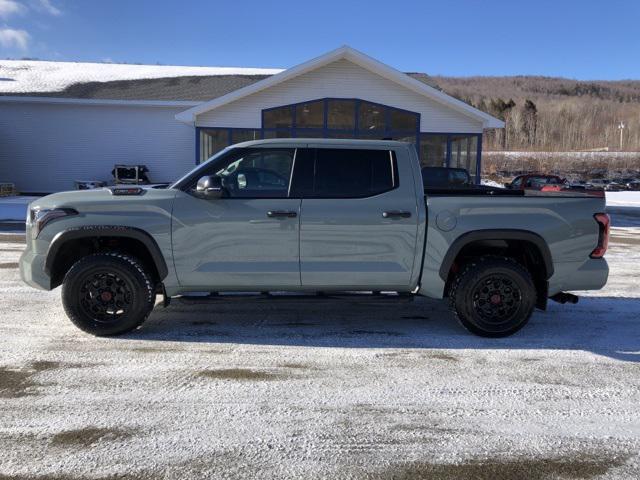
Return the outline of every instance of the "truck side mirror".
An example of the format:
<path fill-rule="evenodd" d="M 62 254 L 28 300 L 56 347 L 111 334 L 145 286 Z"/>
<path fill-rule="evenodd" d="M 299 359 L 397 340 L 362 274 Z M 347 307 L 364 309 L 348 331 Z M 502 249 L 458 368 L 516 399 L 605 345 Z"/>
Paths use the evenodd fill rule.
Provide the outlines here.
<path fill-rule="evenodd" d="M 223 190 L 222 181 L 221 177 L 217 176 L 203 176 L 198 180 L 196 188 L 196 192 L 199 197 L 205 199 L 220 199 L 223 195 Z"/>

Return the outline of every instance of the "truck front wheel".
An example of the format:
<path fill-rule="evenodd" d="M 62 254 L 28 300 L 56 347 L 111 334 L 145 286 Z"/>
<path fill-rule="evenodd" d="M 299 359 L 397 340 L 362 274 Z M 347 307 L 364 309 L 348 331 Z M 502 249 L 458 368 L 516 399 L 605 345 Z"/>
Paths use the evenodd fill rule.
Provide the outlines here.
<path fill-rule="evenodd" d="M 153 283 L 150 276 L 138 260 L 126 254 L 114 252 L 107 252 L 93 254 L 80 259 L 69 269 L 64 278 L 62 290 L 62 300 L 66 314 L 77 327 L 88 333 L 99 336 L 117 335 L 133 330 L 144 322 L 153 308 L 155 297 Z"/>
<path fill-rule="evenodd" d="M 474 334 L 487 337 L 505 337 L 517 332 L 528 322 L 536 303 L 536 290 L 530 274 L 524 267 L 514 260 L 506 257 L 486 256 L 475 259 L 467 264 L 453 282 L 449 295 L 452 309 L 463 326 Z"/>

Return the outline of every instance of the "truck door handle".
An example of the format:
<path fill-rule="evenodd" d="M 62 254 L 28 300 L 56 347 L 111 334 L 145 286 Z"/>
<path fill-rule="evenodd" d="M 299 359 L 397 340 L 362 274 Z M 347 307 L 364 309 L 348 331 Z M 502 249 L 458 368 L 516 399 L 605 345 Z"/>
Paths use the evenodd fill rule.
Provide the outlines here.
<path fill-rule="evenodd" d="M 384 211 L 382 215 L 385 218 L 410 218 L 411 216 L 411 212 L 407 211 L 402 211 L 394 210 L 392 211 Z"/>
<path fill-rule="evenodd" d="M 295 211 L 289 211 L 276 210 L 272 211 L 267 211 L 267 216 L 271 218 L 293 218 L 297 217 L 297 212 Z"/>

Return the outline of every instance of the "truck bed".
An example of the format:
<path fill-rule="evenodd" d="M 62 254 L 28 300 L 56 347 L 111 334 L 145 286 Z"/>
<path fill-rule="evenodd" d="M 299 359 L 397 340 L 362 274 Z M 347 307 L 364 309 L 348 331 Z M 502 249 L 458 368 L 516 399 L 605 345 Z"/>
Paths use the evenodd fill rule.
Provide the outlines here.
<path fill-rule="evenodd" d="M 575 198 L 604 198 L 604 190 L 580 190 L 567 188 L 563 190 L 557 191 L 525 190 L 514 190 L 503 188 L 479 185 L 472 186 L 440 188 L 425 187 L 424 191 L 425 195 L 444 196 L 484 196 L 517 197 L 552 197 Z"/>

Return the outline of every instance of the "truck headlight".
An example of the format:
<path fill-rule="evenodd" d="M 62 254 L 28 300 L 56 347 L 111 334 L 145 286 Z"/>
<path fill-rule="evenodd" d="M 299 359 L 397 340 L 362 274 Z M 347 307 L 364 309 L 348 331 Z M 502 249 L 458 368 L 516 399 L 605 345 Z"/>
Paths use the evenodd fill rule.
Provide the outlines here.
<path fill-rule="evenodd" d="M 55 219 L 78 214 L 76 210 L 69 208 L 59 208 L 57 209 L 31 209 L 29 216 L 29 224 L 31 225 L 33 238 L 37 238 L 39 234 L 46 225 Z"/>

